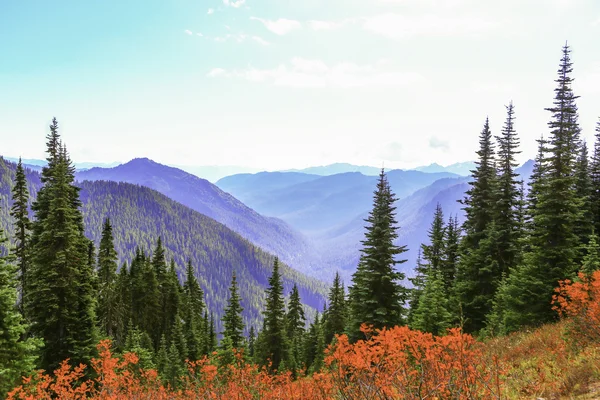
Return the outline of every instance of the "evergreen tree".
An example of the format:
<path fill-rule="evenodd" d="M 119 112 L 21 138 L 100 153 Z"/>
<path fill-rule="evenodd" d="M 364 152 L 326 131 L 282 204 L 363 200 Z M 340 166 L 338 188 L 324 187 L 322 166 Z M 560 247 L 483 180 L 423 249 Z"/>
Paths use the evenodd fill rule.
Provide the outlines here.
<path fill-rule="evenodd" d="M 459 259 L 459 248 L 461 232 L 457 217 L 452 217 L 452 215 L 447 223 L 444 240 L 444 248 L 445 252 L 441 270 L 445 288 L 449 292 L 454 285 Z"/>
<path fill-rule="evenodd" d="M 181 319 L 179 315 L 176 315 L 173 325 L 170 332 L 171 343 L 175 345 L 180 356 L 180 362 L 184 362 L 187 357 L 188 351 L 187 344 L 185 336 Z"/>
<path fill-rule="evenodd" d="M 449 311 L 449 301 L 444 287 L 444 283 L 440 271 L 430 270 L 426 280 L 422 295 L 420 297 L 417 308 L 414 313 L 413 321 L 411 327 L 418 330 L 431 333 L 435 335 L 443 335 L 451 325 L 452 319 L 452 315 Z"/>
<path fill-rule="evenodd" d="M 306 370 L 310 372 L 316 372 L 320 370 L 323 364 L 325 344 L 325 342 L 322 330 L 322 321 L 318 312 L 314 320 L 311 324 L 305 338 L 304 353 L 304 361 Z"/>
<path fill-rule="evenodd" d="M 162 332 L 161 307 L 161 294 L 154 267 L 150 263 L 143 252 L 139 251 L 132 262 L 130 272 L 132 307 L 132 318 L 134 325 L 138 326 L 143 332 L 147 332 L 153 341 L 155 348 L 158 348 L 162 334 L 168 332 Z"/>
<path fill-rule="evenodd" d="M 296 283 L 294 284 L 290 296 L 288 311 L 286 315 L 286 327 L 287 341 L 289 345 L 289 359 L 288 366 L 291 370 L 294 377 L 296 376 L 296 372 L 302 361 L 302 340 L 306 321 L 304 311 Z"/>
<path fill-rule="evenodd" d="M 119 309 L 118 320 L 116 326 L 116 330 L 114 334 L 115 343 L 118 348 L 123 348 L 128 335 L 129 325 L 128 325 L 132 320 L 131 305 L 132 301 L 131 292 L 131 283 L 126 262 L 121 267 L 117 276 L 116 283 L 117 304 L 119 305 Z"/>
<path fill-rule="evenodd" d="M 161 288 L 162 327 L 170 336 L 171 327 L 176 323 L 176 319 L 179 314 L 181 305 L 181 297 L 180 297 L 182 289 L 179 282 L 174 261 L 172 260 L 167 270 L 162 283 Z M 184 353 L 183 357 L 188 353 Z"/>
<path fill-rule="evenodd" d="M 36 359 L 36 352 L 41 343 L 34 339 L 24 339 L 27 328 L 22 316 L 15 306 L 17 301 L 17 272 L 15 267 L 7 263 L 4 257 L 0 257 L 0 398 L 4 398 L 8 391 L 17 386 L 21 377 L 33 372 Z M 7 241 L 0 229 L 0 246 L 4 245 Z"/>
<path fill-rule="evenodd" d="M 592 211 L 592 216 L 595 232 L 600 232 L 600 120 L 596 124 L 594 147 L 590 169 L 591 190 L 590 197 L 590 204 Z"/>
<path fill-rule="evenodd" d="M 210 315 L 210 319 L 206 325 L 207 327 L 206 344 L 207 342 L 207 354 L 209 354 L 216 350 L 217 344 L 217 338 L 215 326 L 213 313 L 211 311 Z"/>
<path fill-rule="evenodd" d="M 231 346 L 235 349 L 237 349 L 241 347 L 243 343 L 243 335 L 244 325 L 242 315 L 243 308 L 241 306 L 241 299 L 238 293 L 238 288 L 235 271 L 232 277 L 230 289 L 230 295 L 226 309 L 222 321 L 225 329 L 222 333 L 224 337 L 229 338 Z"/>
<path fill-rule="evenodd" d="M 466 198 L 460 202 L 465 206 L 466 219 L 463 225 L 464 235 L 460 243 L 461 251 L 460 262 L 458 266 L 454 288 L 457 296 L 457 307 L 461 310 L 465 332 L 476 332 L 484 327 L 486 314 L 491 310 L 493 296 L 499 283 L 499 268 L 494 257 L 496 253 L 495 242 L 497 231 L 494 225 L 497 197 L 497 177 L 494 159 L 494 148 L 487 118 L 479 138 L 478 158 L 476 169 L 472 172 L 473 180 L 469 183 L 471 187 L 466 193 Z"/>
<path fill-rule="evenodd" d="M 119 325 L 122 321 L 121 310 L 122 303 L 119 303 L 119 294 L 117 290 L 117 261 L 118 257 L 115 249 L 111 223 L 109 218 L 106 218 L 103 226 L 98 255 L 98 320 L 103 334 L 113 337 L 119 329 Z"/>
<path fill-rule="evenodd" d="M 203 300 L 204 294 L 195 276 L 191 261 L 189 259 L 186 274 L 186 280 L 183 287 L 183 315 L 185 336 L 188 344 L 188 358 L 191 360 L 199 360 L 203 352 L 204 334 L 202 317 L 204 308 L 204 304 Z"/>
<path fill-rule="evenodd" d="M 441 271 L 445 263 L 445 234 L 446 228 L 444 222 L 443 212 L 440 204 L 438 202 L 434 214 L 434 218 L 430 230 L 429 229 L 428 234 L 430 245 L 421 244 L 422 254 L 422 258 L 426 263 L 427 270 L 432 271 Z"/>
<path fill-rule="evenodd" d="M 255 346 L 256 336 L 255 331 L 253 326 L 251 326 L 250 329 L 248 339 L 248 356 L 251 360 L 254 358 L 255 354 Z"/>
<path fill-rule="evenodd" d="M 514 107 L 512 101 L 507 107 L 507 117 L 501 135 L 497 137 L 498 149 L 499 172 L 497 189 L 498 193 L 495 208 L 495 227 L 497 231 L 496 253 L 495 257 L 498 261 L 499 271 L 496 271 L 496 279 L 498 283 L 503 274 L 507 275 L 521 260 L 521 248 L 520 243 L 523 234 L 518 215 L 521 195 L 520 187 L 522 182 L 517 179 L 519 175 L 514 171 L 518 164 L 514 159 L 518 153 L 519 141 L 514 128 Z"/>
<path fill-rule="evenodd" d="M 267 361 L 271 362 L 269 369 L 271 372 L 278 371 L 281 364 L 287 360 L 288 348 L 286 339 L 285 324 L 285 307 L 283 295 L 283 286 L 279 269 L 279 259 L 275 258 L 273 266 L 273 272 L 269 280 L 269 286 L 266 291 L 266 308 L 264 312 L 265 323 L 264 336 L 264 342 L 266 359 L 262 360 L 263 365 L 266 365 Z"/>
<path fill-rule="evenodd" d="M 407 318 L 407 322 L 408 326 L 412 327 L 414 322 L 415 314 L 416 310 L 418 309 L 419 301 L 424 289 L 427 275 L 427 266 L 423 264 L 422 259 L 422 248 L 419 248 L 416 263 L 416 267 L 414 268 L 415 274 L 414 278 L 409 278 L 409 281 L 412 283 L 413 287 L 410 292 L 409 304 L 409 308 Z"/>
<path fill-rule="evenodd" d="M 58 138 L 58 125 L 54 119 L 48 141 L 48 166 L 43 169 L 42 174 L 43 187 L 38 194 L 38 199 L 33 207 L 36 214 L 36 220 L 32 227 L 32 255 L 27 280 L 26 314 L 32 321 L 31 332 L 45 342 L 41 352 L 40 367 L 49 370 L 56 369 L 61 361 L 68 358 L 75 364 L 88 362 L 95 350 L 96 335 L 95 296 L 93 284 L 93 272 L 88 263 L 88 251 L 89 241 L 84 235 L 83 218 L 80 211 L 79 188 L 73 185 L 75 172 L 65 148 L 60 145 Z"/>
<path fill-rule="evenodd" d="M 29 247 L 31 226 L 31 222 L 29 218 L 28 209 L 29 193 L 24 169 L 20 157 L 17 166 L 14 184 L 12 191 L 13 204 L 11 210 L 11 215 L 14 219 L 15 235 L 15 246 L 12 252 L 16 258 L 20 280 L 20 285 L 21 297 L 24 297 L 24 293 L 26 289 L 26 278 L 30 255 Z M 24 312 L 21 301 L 21 312 Z"/>
<path fill-rule="evenodd" d="M 529 252 L 522 263 L 508 278 L 499 301 L 503 307 L 502 332 L 511 332 L 523 326 L 533 326 L 553 320 L 557 316 L 551 307 L 551 298 L 559 281 L 573 276 L 577 266 L 579 239 L 575 230 L 580 218 L 581 201 L 576 190 L 577 184 L 576 163 L 579 152 L 579 128 L 577 124 L 577 109 L 571 85 L 573 80 L 570 76 L 572 69 L 569 47 L 565 45 L 556 83 L 554 106 L 548 109 L 553 114 L 549 125 L 551 133 L 544 159 L 544 166 L 541 180 L 536 183 L 537 196 L 532 219 L 533 228 L 529 234 Z"/>
<path fill-rule="evenodd" d="M 332 287 L 330 289 L 328 297 L 328 307 L 326 313 L 324 328 L 324 340 L 326 344 L 330 344 L 337 333 L 339 335 L 344 333 L 347 318 L 346 301 L 345 289 L 340 277 L 339 272 L 336 272 Z"/>
<path fill-rule="evenodd" d="M 586 253 L 583 260 L 583 264 L 581 270 L 584 273 L 589 276 L 595 271 L 600 270 L 600 246 L 598 236 L 593 232 L 590 236 L 588 243 L 586 246 Z"/>
<path fill-rule="evenodd" d="M 165 335 L 161 335 L 160 343 L 156 355 L 156 363 L 157 369 L 160 375 L 166 380 L 166 374 L 169 363 L 169 354 L 167 346 L 167 341 Z"/>
<path fill-rule="evenodd" d="M 575 259 L 576 264 L 580 264 L 586 252 L 586 246 L 591 235 L 594 227 L 592 204 L 592 184 L 587 145 L 583 140 L 581 147 L 579 156 L 577 159 L 575 167 L 576 180 L 575 185 L 575 193 L 580 205 L 578 217 L 574 230 L 580 245 L 580 250 L 578 255 Z"/>
<path fill-rule="evenodd" d="M 164 375 L 165 378 L 168 384 L 171 388 L 176 388 L 179 386 L 181 377 L 185 371 L 185 364 L 181 360 L 181 355 L 174 342 L 169 348 L 168 355 L 168 361 Z"/>
<path fill-rule="evenodd" d="M 155 358 L 152 346 L 144 343 L 144 334 L 130 322 L 127 331 L 127 336 L 125 341 L 124 350 L 126 352 L 135 353 L 138 357 L 138 361 L 137 365 L 142 369 L 146 370 L 155 369 L 156 367 L 153 359 Z"/>
<path fill-rule="evenodd" d="M 407 299 L 407 290 L 399 283 L 405 278 L 404 274 L 395 270 L 395 266 L 407 260 L 399 260 L 398 256 L 407 251 L 406 246 L 396 246 L 393 241 L 398 237 L 394 203 L 396 198 L 390 187 L 385 174 L 382 169 L 374 196 L 373 208 L 366 220 L 367 224 L 365 238 L 362 242 L 361 256 L 357 270 L 353 275 L 353 285 L 350 289 L 350 305 L 351 309 L 348 330 L 351 340 L 355 341 L 361 337 L 360 327 L 362 323 L 367 323 L 377 329 L 403 324 L 405 311 L 403 306 Z"/>

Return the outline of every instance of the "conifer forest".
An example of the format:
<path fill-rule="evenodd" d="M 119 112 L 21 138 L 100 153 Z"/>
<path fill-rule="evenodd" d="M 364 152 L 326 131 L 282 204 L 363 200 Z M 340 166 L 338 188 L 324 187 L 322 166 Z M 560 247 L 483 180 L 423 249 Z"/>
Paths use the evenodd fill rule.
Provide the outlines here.
<path fill-rule="evenodd" d="M 62 122 L 54 118 L 45 133 L 45 164 L 36 170 L 24 161 L 0 160 L 0 399 L 436 399 L 599 398 L 600 390 L 600 119 L 595 130 L 596 142 L 587 144 L 579 124 L 578 97 L 573 85 L 576 74 L 570 45 L 563 45 L 554 82 L 554 98 L 547 98 L 547 129 L 539 138 L 531 175 L 525 179 L 517 172 L 521 143 L 519 104 L 505 104 L 505 121 L 492 121 L 482 115 L 480 132 L 469 134 L 479 144 L 467 189 L 459 203 L 464 219 L 438 204 L 430 216 L 426 240 L 415 250 L 402 243 L 402 227 L 398 220 L 399 200 L 384 168 L 372 182 L 369 214 L 361 221 L 364 228 L 358 263 L 347 280 L 339 270 L 328 283 L 293 269 L 293 256 L 285 261 L 217 221 L 143 185 L 105 180 L 78 180 L 76 168 L 61 134 Z M 406 256 L 409 249 L 419 253 L 413 266 Z"/>

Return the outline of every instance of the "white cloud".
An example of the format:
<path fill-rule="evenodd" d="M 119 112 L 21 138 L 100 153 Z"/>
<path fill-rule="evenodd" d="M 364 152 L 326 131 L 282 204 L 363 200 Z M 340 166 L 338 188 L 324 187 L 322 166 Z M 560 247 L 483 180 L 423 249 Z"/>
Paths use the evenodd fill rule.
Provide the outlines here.
<path fill-rule="evenodd" d="M 254 41 L 259 44 L 265 46 L 270 45 L 270 43 L 259 36 L 250 36 L 243 33 L 237 34 L 227 34 L 223 36 L 219 36 L 212 38 L 217 42 L 221 42 L 234 41 L 240 43 L 244 42 L 249 39 Z"/>
<path fill-rule="evenodd" d="M 270 45 L 270 43 L 262 38 L 258 36 L 252 36 L 252 39 L 258 43 L 264 46 Z"/>
<path fill-rule="evenodd" d="M 192 35 L 194 33 L 191 31 L 186 29 L 184 32 L 188 35 Z"/>
<path fill-rule="evenodd" d="M 208 15 L 210 15 L 214 14 L 215 10 L 213 8 L 209 8 L 207 12 Z"/>
<path fill-rule="evenodd" d="M 230 6 L 234 8 L 238 8 L 242 7 L 245 3 L 246 0 L 223 0 L 223 4 L 226 6 Z"/>
<path fill-rule="evenodd" d="M 203 37 L 203 34 L 199 32 L 196 34 L 196 35 L 200 37 Z"/>
<path fill-rule="evenodd" d="M 356 21 L 353 19 L 344 19 L 346 20 L 336 21 L 312 20 L 308 21 L 308 24 L 311 29 L 316 31 L 327 30 L 333 30 L 341 28 L 351 23 Z"/>
<path fill-rule="evenodd" d="M 432 149 L 449 150 L 450 146 L 449 142 L 441 139 L 435 136 L 431 136 L 429 140 L 429 145 Z"/>
<path fill-rule="evenodd" d="M 596 19 L 596 20 L 592 22 L 592 26 L 600 26 L 600 18 Z"/>
<path fill-rule="evenodd" d="M 206 75 L 209 77 L 215 77 L 222 76 L 226 74 L 226 72 L 224 69 L 220 68 L 214 68 Z"/>
<path fill-rule="evenodd" d="M 418 36 L 436 36 L 459 35 L 467 35 L 481 33 L 490 29 L 497 24 L 479 17 L 457 17 L 433 15 L 407 16 L 394 13 L 388 13 L 370 17 L 364 18 L 363 28 L 370 32 L 394 39 L 401 39 Z"/>
<path fill-rule="evenodd" d="M 423 77 L 417 73 L 393 71 L 384 69 L 386 62 L 366 65 L 359 65 L 351 63 L 340 63 L 330 66 L 320 60 L 313 60 L 296 57 L 292 59 L 289 65 L 283 64 L 271 69 L 258 69 L 250 67 L 244 70 L 233 70 L 229 71 L 219 68 L 215 68 L 206 75 L 212 78 L 216 77 L 235 78 L 255 82 L 269 83 L 277 86 L 314 88 L 329 87 L 345 88 L 402 86 L 424 81 Z"/>
<path fill-rule="evenodd" d="M 282 18 L 273 21 L 271 20 L 267 20 L 255 17 L 251 17 L 251 20 L 255 20 L 260 22 L 270 31 L 278 35 L 284 35 L 290 32 L 301 28 L 301 23 L 295 20 L 293 20 Z"/>

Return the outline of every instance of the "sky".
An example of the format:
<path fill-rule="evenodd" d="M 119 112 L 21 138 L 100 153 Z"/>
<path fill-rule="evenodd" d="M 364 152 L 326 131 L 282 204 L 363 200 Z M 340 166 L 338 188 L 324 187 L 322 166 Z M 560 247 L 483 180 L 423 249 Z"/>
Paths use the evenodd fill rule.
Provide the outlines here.
<path fill-rule="evenodd" d="M 170 165 L 233 165 L 270 170 L 297 168 L 341 162 L 397 168 L 410 168 L 435 162 L 443 165 L 475 159 L 478 135 L 488 115 L 494 135 L 500 132 L 510 100 L 516 109 L 515 127 L 522 141 L 520 161 L 535 157 L 536 138 L 548 132 L 549 111 L 562 47 L 567 40 L 572 49 L 575 87 L 584 137 L 591 143 L 600 113 L 600 6 L 599 0 L 325 0 L 148 0 L 60 1 L 0 0 L 0 155 L 43 159 L 48 125 L 54 115 L 59 121 L 62 136 L 74 161 L 109 162 L 145 157 Z"/>

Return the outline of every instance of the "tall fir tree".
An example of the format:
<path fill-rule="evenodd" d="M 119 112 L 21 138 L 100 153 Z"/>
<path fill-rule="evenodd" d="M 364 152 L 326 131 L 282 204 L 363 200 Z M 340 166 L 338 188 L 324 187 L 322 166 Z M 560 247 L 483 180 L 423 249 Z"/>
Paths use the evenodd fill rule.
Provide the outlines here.
<path fill-rule="evenodd" d="M 173 259 L 166 270 L 166 275 L 162 284 L 161 289 L 162 317 L 162 327 L 169 332 L 175 323 L 178 315 L 180 315 L 181 307 L 181 293 L 182 291 L 176 270 L 176 265 Z M 185 357 L 187 354 L 180 354 Z M 170 333 L 169 333 L 168 338 L 170 339 Z"/>
<path fill-rule="evenodd" d="M 279 269 L 279 261 L 276 257 L 273 264 L 273 271 L 271 276 L 268 281 L 269 285 L 266 291 L 266 307 L 264 312 L 265 324 L 265 328 L 263 332 L 264 338 L 264 353 L 265 359 L 261 360 L 264 366 L 270 361 L 269 369 L 271 372 L 278 371 L 282 363 L 287 362 L 288 348 L 288 344 L 286 339 L 285 320 L 285 306 L 283 294 L 283 287 L 281 275 Z"/>
<path fill-rule="evenodd" d="M 431 226 L 428 232 L 429 244 L 422 244 L 421 247 L 422 252 L 421 255 L 425 265 L 428 270 L 441 272 L 445 264 L 445 236 L 446 228 L 444 220 L 443 211 L 441 206 L 438 202 L 436 208 Z"/>
<path fill-rule="evenodd" d="M 411 328 L 437 335 L 443 335 L 451 325 L 452 321 L 452 315 L 449 309 L 449 299 L 445 289 L 441 273 L 439 270 L 430 269 L 426 279 L 425 284 L 416 309 L 414 312 Z"/>
<path fill-rule="evenodd" d="M 188 358 L 191 360 L 199 360 L 202 355 L 204 342 L 207 340 L 204 336 L 203 320 L 204 304 L 203 300 L 204 294 L 195 276 L 191 261 L 192 260 L 188 260 L 186 275 L 186 280 L 183 287 L 183 299 L 182 303 L 183 311 L 184 330 L 188 346 Z"/>
<path fill-rule="evenodd" d="M 497 231 L 496 253 L 495 257 L 498 261 L 499 269 L 496 273 L 497 282 L 521 261 L 521 241 L 523 234 L 523 227 L 519 220 L 519 211 L 521 196 L 521 182 L 518 178 L 518 174 L 514 171 L 518 164 L 515 160 L 516 155 L 520 154 L 519 147 L 520 142 L 514 127 L 515 111 L 512 101 L 507 107 L 507 117 L 500 136 L 497 136 L 498 150 L 498 183 L 497 187 L 498 193 L 495 208 L 495 227 Z"/>
<path fill-rule="evenodd" d="M 54 119 L 48 139 L 48 165 L 42 171 L 43 187 L 38 194 L 38 199 L 33 207 L 36 214 L 36 220 L 32 228 L 32 255 L 27 280 L 26 313 L 32 322 L 31 331 L 35 336 L 43 339 L 44 343 L 40 359 L 40 367 L 49 370 L 55 369 L 63 359 L 69 358 L 72 363 L 87 363 L 95 350 L 94 346 L 97 337 L 93 280 L 93 272 L 88 263 L 88 247 L 90 242 L 84 235 L 83 218 L 80 209 L 79 188 L 73 185 L 75 172 L 65 148 L 60 143 L 58 133 L 58 124 Z"/>
<path fill-rule="evenodd" d="M 361 256 L 357 270 L 353 275 L 353 284 L 350 290 L 350 304 L 351 308 L 348 329 L 349 336 L 354 342 L 361 337 L 360 325 L 365 323 L 377 329 L 399 325 L 405 322 L 405 313 L 404 304 L 408 299 L 408 290 L 400 283 L 406 276 L 395 269 L 395 266 L 404 263 L 406 259 L 399 259 L 400 255 L 407 251 L 406 246 L 398 246 L 393 243 L 398 237 L 398 225 L 395 219 L 395 196 L 391 189 L 383 168 L 374 194 L 373 207 L 367 219 L 365 238 L 362 242 Z"/>
<path fill-rule="evenodd" d="M 20 157 L 16 169 L 15 179 L 12 191 L 12 196 L 13 204 L 11 210 L 11 215 L 14 220 L 15 242 L 13 253 L 16 259 L 20 283 L 19 287 L 22 300 L 26 289 L 26 278 L 30 255 L 30 248 L 31 222 L 29 218 L 28 204 L 29 202 L 29 194 L 25 172 Z M 20 300 L 20 306 L 21 312 L 24 312 L 23 302 Z"/>
<path fill-rule="evenodd" d="M 302 342 L 306 320 L 303 305 L 302 305 L 298 289 L 296 284 L 294 284 L 290 296 L 288 311 L 285 317 L 286 319 L 286 326 L 287 342 L 289 346 L 289 359 L 288 366 L 292 371 L 293 376 L 296 376 L 297 370 L 300 366 L 302 362 Z"/>
<path fill-rule="evenodd" d="M 326 315 L 324 327 L 324 340 L 326 344 L 330 344 L 335 336 L 343 334 L 346 326 L 347 316 L 347 306 L 345 289 L 338 271 L 336 273 L 332 286 L 330 289 L 328 296 L 328 306 L 326 311 Z"/>
<path fill-rule="evenodd" d="M 494 258 L 495 252 L 495 235 L 497 231 L 494 226 L 497 198 L 497 178 L 495 162 L 495 152 L 488 120 L 487 118 L 479 138 L 478 160 L 475 169 L 472 173 L 473 180 L 469 183 L 471 187 L 466 193 L 466 198 L 460 202 L 464 205 L 466 219 L 463 225 L 464 234 L 460 244 L 461 253 L 454 288 L 460 312 L 459 318 L 463 321 L 463 329 L 467 332 L 477 332 L 485 326 L 485 316 L 491 310 L 493 296 L 499 283 L 497 262 Z"/>
<path fill-rule="evenodd" d="M 580 152 L 575 165 L 575 173 L 576 177 L 575 188 L 575 194 L 579 202 L 579 211 L 577 221 L 574 230 L 579 242 L 580 250 L 574 262 L 578 265 L 582 262 L 583 258 L 586 253 L 586 247 L 594 227 L 592 203 L 592 190 L 593 192 L 588 150 L 586 142 L 582 141 Z"/>
<path fill-rule="evenodd" d="M 37 350 L 41 343 L 37 339 L 26 338 L 27 325 L 16 306 L 17 300 L 17 268 L 7 263 L 4 256 L 0 253 L 0 398 L 4 398 L 9 390 L 17 386 L 21 377 L 26 376 L 34 370 Z M 5 245 L 7 241 L 2 230 L 0 230 L 0 248 Z"/>
<path fill-rule="evenodd" d="M 583 261 L 581 271 L 588 276 L 591 276 L 592 273 L 600 269 L 600 241 L 598 237 L 594 231 L 591 235 L 585 248 L 586 252 Z"/>
<path fill-rule="evenodd" d="M 457 216 L 450 216 L 446 227 L 444 241 L 445 242 L 444 247 L 445 252 L 441 270 L 445 288 L 449 293 L 454 284 L 458 265 L 460 257 L 459 249 L 461 234 L 461 228 L 460 228 Z"/>
<path fill-rule="evenodd" d="M 120 302 L 117 281 L 117 264 L 118 256 L 114 246 L 114 240 L 110 218 L 107 217 L 104 221 L 98 254 L 97 266 L 98 270 L 98 307 L 97 312 L 99 325 L 103 334 L 112 337 L 120 330 L 119 324 L 124 322 L 121 314 L 121 310 L 123 303 Z"/>
<path fill-rule="evenodd" d="M 423 292 L 425 285 L 427 274 L 427 266 L 422 261 L 422 248 L 419 248 L 413 277 L 409 279 L 413 287 L 410 289 L 409 304 L 409 308 L 407 316 L 407 325 L 412 327 L 415 319 L 415 313 L 419 306 L 419 301 Z"/>
<path fill-rule="evenodd" d="M 600 120 L 596 124 L 595 135 L 594 148 L 592 156 L 592 161 L 590 167 L 590 177 L 592 189 L 590 195 L 590 204 L 592 212 L 592 218 L 594 226 L 594 230 L 596 233 L 600 232 Z"/>
<path fill-rule="evenodd" d="M 581 198 L 577 194 L 577 177 L 576 170 L 577 158 L 580 153 L 580 145 L 576 98 L 572 90 L 572 66 L 569 47 L 565 45 L 562 52 L 553 107 L 547 109 L 553 115 L 548 125 L 551 131 L 547 144 L 541 148 L 544 152 L 542 173 L 533 187 L 536 195 L 528 241 L 528 252 L 525 256 L 524 262 L 511 272 L 497 297 L 498 309 L 502 309 L 502 315 L 499 319 L 499 330 L 504 333 L 515 331 L 523 326 L 534 326 L 551 321 L 557 317 L 550 305 L 554 289 L 560 280 L 571 277 L 579 267 L 576 263 L 579 255 L 579 239 L 575 230 L 580 217 Z"/>
<path fill-rule="evenodd" d="M 230 288 L 230 296 L 222 320 L 224 328 L 223 337 L 229 338 L 232 348 L 239 349 L 243 344 L 243 338 L 244 325 L 242 317 L 242 313 L 243 309 L 241 305 L 241 299 L 238 292 L 238 286 L 235 272 L 233 272 Z"/>

